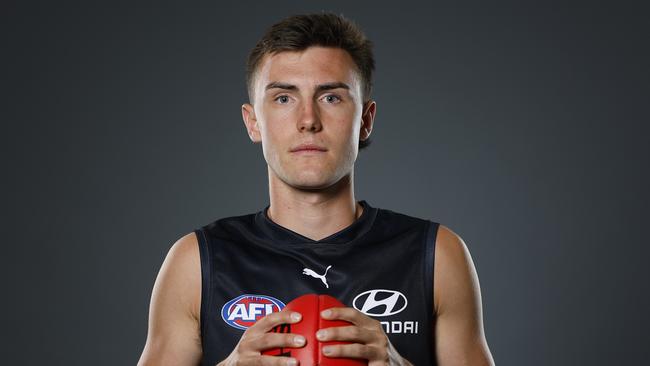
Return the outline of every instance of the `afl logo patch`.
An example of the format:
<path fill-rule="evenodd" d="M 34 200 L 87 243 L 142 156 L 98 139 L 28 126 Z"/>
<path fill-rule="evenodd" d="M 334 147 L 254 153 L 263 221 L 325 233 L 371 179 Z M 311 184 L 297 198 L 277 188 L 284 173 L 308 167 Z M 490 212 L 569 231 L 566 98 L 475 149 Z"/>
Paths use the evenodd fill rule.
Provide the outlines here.
<path fill-rule="evenodd" d="M 402 312 L 407 306 L 408 302 L 406 297 L 401 292 L 383 289 L 376 289 L 372 290 L 366 291 L 356 296 L 353 300 L 353 307 L 365 314 L 370 316 L 383 317 L 392 315 Z"/>
<path fill-rule="evenodd" d="M 221 314 L 223 320 L 229 325 L 235 328 L 245 330 L 254 324 L 259 319 L 271 313 L 281 311 L 285 306 L 284 302 L 272 297 L 263 295 L 245 294 L 237 297 L 229 301 L 222 307 Z"/>

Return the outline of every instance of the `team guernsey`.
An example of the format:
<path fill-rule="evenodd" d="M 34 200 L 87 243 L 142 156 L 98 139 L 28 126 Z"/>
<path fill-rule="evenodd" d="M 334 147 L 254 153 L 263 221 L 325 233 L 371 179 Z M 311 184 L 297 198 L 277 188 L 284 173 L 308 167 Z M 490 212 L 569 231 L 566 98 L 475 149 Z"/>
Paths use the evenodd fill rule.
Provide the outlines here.
<path fill-rule="evenodd" d="M 365 200 L 361 200 L 362 214 L 349 226 L 321 240 L 313 240 L 273 222 L 268 215 L 268 206 L 256 213 L 219 219 L 195 230 L 199 244 L 202 280 L 200 321 L 203 356 L 202 365 L 213 366 L 227 358 L 239 341 L 244 331 L 265 315 L 282 310 L 287 303 L 299 296 L 311 293 L 332 295 L 346 306 L 353 307 L 379 322 L 395 348 L 402 356 L 417 366 L 436 365 L 433 347 L 433 269 L 435 250 L 435 241 L 439 226 L 436 222 L 370 206 Z"/>

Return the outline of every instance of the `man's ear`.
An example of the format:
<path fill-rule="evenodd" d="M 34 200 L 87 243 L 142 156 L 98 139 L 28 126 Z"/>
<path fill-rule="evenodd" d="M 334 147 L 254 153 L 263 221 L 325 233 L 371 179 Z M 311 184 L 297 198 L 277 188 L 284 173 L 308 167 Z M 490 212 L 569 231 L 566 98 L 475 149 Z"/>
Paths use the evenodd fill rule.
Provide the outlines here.
<path fill-rule="evenodd" d="M 360 140 L 366 140 L 370 135 L 373 127 L 376 110 L 376 102 L 373 100 L 369 100 L 364 104 L 361 122 Z"/>
<path fill-rule="evenodd" d="M 258 123 L 253 105 L 246 103 L 242 105 L 242 117 L 249 136 L 251 140 L 255 143 L 261 142 L 261 135 L 259 129 Z"/>

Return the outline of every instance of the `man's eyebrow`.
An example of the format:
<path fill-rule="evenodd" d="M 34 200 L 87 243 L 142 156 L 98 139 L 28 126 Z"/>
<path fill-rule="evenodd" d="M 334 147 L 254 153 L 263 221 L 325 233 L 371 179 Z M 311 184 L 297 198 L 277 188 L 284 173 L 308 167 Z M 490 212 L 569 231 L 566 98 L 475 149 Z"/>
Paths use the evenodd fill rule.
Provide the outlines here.
<path fill-rule="evenodd" d="M 317 85 L 315 89 L 317 92 L 321 91 L 334 89 L 341 88 L 349 90 L 350 86 L 342 82 L 331 82 Z M 272 82 L 266 85 L 265 90 L 276 88 L 288 90 L 298 90 L 298 87 L 296 85 L 280 82 Z"/>
<path fill-rule="evenodd" d="M 268 84 L 267 84 L 265 88 L 265 90 L 267 90 L 275 88 L 290 90 L 298 90 L 297 86 L 291 84 L 279 82 L 272 82 Z"/>

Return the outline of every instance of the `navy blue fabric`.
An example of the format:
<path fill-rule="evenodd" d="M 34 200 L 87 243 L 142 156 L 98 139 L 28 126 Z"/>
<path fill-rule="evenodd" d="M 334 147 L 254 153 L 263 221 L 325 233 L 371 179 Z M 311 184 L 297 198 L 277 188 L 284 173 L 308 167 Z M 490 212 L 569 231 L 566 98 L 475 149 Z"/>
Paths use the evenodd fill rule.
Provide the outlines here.
<path fill-rule="evenodd" d="M 226 319 L 235 313 L 229 312 L 223 317 L 223 306 L 242 295 L 251 294 L 277 299 L 284 304 L 301 295 L 309 293 L 327 294 L 333 296 L 347 306 L 365 309 L 366 314 L 381 322 L 391 342 L 400 354 L 415 365 L 436 365 L 433 347 L 433 269 L 438 223 L 374 207 L 362 200 L 363 211 L 360 217 L 348 227 L 321 240 L 312 240 L 275 223 L 267 215 L 268 206 L 256 213 L 219 219 L 195 230 L 200 248 L 202 279 L 201 330 L 203 353 L 203 365 L 214 366 L 230 354 L 245 330 L 232 325 Z M 326 275 L 321 279 L 304 273 L 307 268 L 319 275 Z"/>

